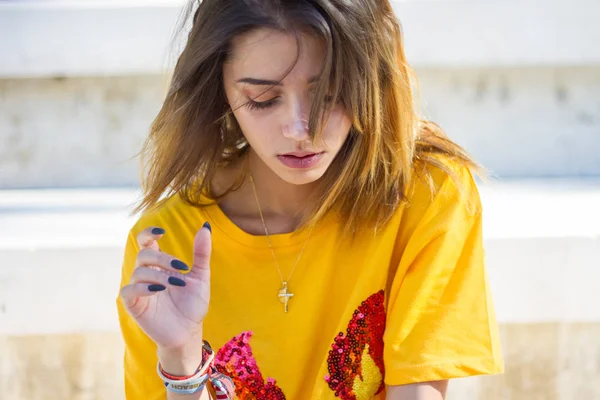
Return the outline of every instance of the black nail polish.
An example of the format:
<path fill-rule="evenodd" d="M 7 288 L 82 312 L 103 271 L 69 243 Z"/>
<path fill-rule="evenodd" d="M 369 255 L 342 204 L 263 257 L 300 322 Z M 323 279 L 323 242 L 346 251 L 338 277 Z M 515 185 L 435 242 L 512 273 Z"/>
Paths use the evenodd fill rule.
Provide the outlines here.
<path fill-rule="evenodd" d="M 189 270 L 189 268 L 186 264 L 179 260 L 175 259 L 170 263 L 172 267 L 178 270 L 187 271 Z"/>
<path fill-rule="evenodd" d="M 157 227 L 155 228 L 153 228 L 151 232 L 155 235 L 161 235 L 165 233 L 165 230 L 163 228 Z"/>
<path fill-rule="evenodd" d="M 179 278 L 172 276 L 170 278 L 169 276 L 168 282 L 172 285 L 181 287 L 186 286 L 186 285 L 185 281 Z"/>
<path fill-rule="evenodd" d="M 165 290 L 167 288 L 163 285 L 157 284 L 152 284 L 148 286 L 148 290 L 152 292 L 157 292 Z"/>
<path fill-rule="evenodd" d="M 209 222 L 207 221 L 203 224 L 203 228 L 205 228 L 209 230 L 209 232 L 213 233 L 212 232 L 212 228 Z"/>

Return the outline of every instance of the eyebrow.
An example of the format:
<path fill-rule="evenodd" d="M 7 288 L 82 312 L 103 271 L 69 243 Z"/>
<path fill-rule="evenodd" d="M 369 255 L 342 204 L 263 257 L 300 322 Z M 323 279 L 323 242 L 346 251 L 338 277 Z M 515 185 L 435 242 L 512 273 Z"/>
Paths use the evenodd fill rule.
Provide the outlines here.
<path fill-rule="evenodd" d="M 246 83 L 251 85 L 264 86 L 282 86 L 282 85 L 281 81 L 270 80 L 254 78 L 248 77 L 247 77 L 236 80 L 237 83 Z M 314 76 L 308 81 L 309 85 L 315 82 L 320 78 L 318 76 Z"/>

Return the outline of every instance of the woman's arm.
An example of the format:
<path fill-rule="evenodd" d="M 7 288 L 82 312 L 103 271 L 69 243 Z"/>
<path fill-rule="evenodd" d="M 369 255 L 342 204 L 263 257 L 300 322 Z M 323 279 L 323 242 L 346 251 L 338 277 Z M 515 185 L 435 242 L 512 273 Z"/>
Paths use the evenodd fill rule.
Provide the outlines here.
<path fill-rule="evenodd" d="M 441 381 L 437 381 L 403 385 L 387 386 L 386 391 L 386 400 L 444 400 L 448 384 L 448 380 L 443 380 Z"/>

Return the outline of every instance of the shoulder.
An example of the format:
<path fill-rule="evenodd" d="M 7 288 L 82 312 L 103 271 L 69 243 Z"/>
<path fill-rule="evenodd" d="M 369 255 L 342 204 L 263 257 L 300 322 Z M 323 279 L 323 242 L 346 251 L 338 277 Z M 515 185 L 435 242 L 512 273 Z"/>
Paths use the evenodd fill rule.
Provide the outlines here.
<path fill-rule="evenodd" d="M 201 207 L 194 206 L 186 202 L 178 193 L 162 201 L 160 205 L 142 213 L 130 230 L 130 237 L 135 237 L 143 230 L 149 227 L 159 227 L 165 229 L 166 233 L 161 240 L 161 248 L 173 241 L 179 241 L 184 237 L 193 236 L 205 220 L 204 216 L 205 212 Z"/>
<path fill-rule="evenodd" d="M 176 209 L 181 206 L 182 200 L 177 194 L 169 198 L 164 200 L 162 204 L 158 205 L 151 209 L 142 212 L 131 229 L 131 233 L 137 233 L 150 226 L 159 226 L 172 219 Z"/>
<path fill-rule="evenodd" d="M 457 161 L 444 156 L 437 156 L 431 162 L 416 170 L 407 192 L 407 198 L 409 205 L 420 204 L 429 207 L 433 206 L 440 207 L 464 207 L 474 213 L 479 213 L 481 209 L 480 197 L 473 169 L 461 161 Z"/>
<path fill-rule="evenodd" d="M 428 163 L 415 171 L 411 182 L 406 192 L 406 201 L 400 209 L 401 216 L 400 229 L 404 236 L 413 234 L 418 228 L 426 226 L 429 230 L 442 231 L 454 228 L 479 215 L 482 209 L 481 201 L 475 177 L 476 173 L 468 166 L 463 163 L 444 156 L 436 156 L 433 162 Z"/>

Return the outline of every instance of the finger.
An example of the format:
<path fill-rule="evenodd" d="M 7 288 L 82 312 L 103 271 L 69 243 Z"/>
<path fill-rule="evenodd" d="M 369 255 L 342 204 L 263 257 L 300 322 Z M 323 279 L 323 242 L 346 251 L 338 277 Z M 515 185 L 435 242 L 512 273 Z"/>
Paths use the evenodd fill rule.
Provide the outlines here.
<path fill-rule="evenodd" d="M 168 271 L 175 272 L 189 271 L 190 268 L 180 260 L 166 253 L 148 248 L 139 251 L 136 260 L 136 266 L 152 266 L 161 268 Z"/>
<path fill-rule="evenodd" d="M 140 298 L 154 295 L 166 289 L 166 285 L 144 282 L 139 282 L 130 284 L 123 287 L 120 292 L 120 295 L 124 305 L 129 312 L 136 315 L 135 309 L 137 305 L 139 305 L 138 301 Z"/>
<path fill-rule="evenodd" d="M 186 286 L 185 278 L 183 275 L 175 276 L 171 275 L 163 270 L 158 270 L 140 266 L 135 269 L 131 277 L 130 284 L 138 283 L 141 282 L 158 284 L 162 285 L 166 287 L 172 286 L 177 287 L 182 287 Z"/>
<path fill-rule="evenodd" d="M 165 231 L 163 228 L 151 226 L 141 231 L 137 236 L 137 241 L 140 248 L 141 249 L 149 248 L 158 251 L 160 250 L 157 241 L 159 239 L 164 235 Z"/>
<path fill-rule="evenodd" d="M 212 246 L 212 239 L 211 235 L 212 231 L 210 224 L 206 221 L 201 229 L 196 234 L 194 242 L 194 251 L 193 264 L 191 273 L 197 276 L 200 276 L 205 279 L 208 280 L 210 276 L 210 258 Z"/>

